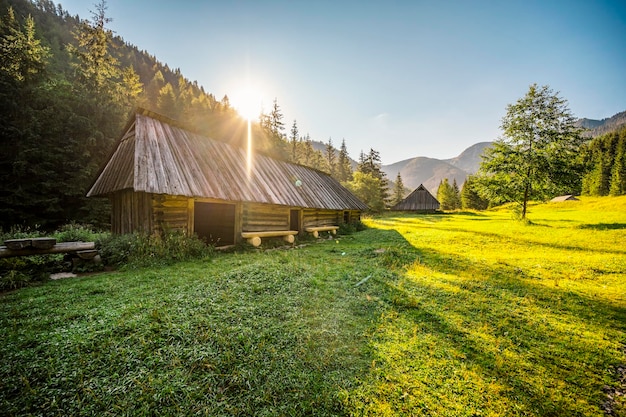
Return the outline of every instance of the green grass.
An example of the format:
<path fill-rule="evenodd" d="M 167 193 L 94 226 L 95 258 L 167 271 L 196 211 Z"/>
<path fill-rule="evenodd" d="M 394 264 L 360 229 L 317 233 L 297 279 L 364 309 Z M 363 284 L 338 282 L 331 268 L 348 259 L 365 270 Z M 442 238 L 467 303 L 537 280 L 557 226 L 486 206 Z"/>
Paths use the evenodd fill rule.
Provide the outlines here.
<path fill-rule="evenodd" d="M 608 402 L 607 392 L 621 390 L 617 368 L 626 363 L 626 196 L 531 206 L 530 223 L 515 222 L 507 210 L 431 215 L 388 215 L 365 220 L 369 230 L 297 249 L 218 254 L 207 260 L 186 262 L 160 268 L 132 270 L 50 282 L 0 295 L 0 415 L 220 415 L 490 416 L 598 416 L 610 407 L 614 415 L 626 416 L 623 397 Z"/>

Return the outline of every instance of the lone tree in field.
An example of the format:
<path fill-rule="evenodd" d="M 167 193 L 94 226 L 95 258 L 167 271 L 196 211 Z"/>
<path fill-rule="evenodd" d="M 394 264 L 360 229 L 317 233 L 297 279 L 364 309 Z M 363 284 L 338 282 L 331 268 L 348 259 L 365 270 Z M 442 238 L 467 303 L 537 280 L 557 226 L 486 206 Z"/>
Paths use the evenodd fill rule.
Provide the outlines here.
<path fill-rule="evenodd" d="M 476 179 L 478 189 L 481 195 L 494 203 L 517 202 L 521 207 L 521 218 L 525 220 L 528 201 L 532 199 L 544 200 L 559 194 L 574 193 L 580 186 L 580 171 L 577 166 L 577 153 L 584 140 L 581 136 L 581 129 L 575 126 L 576 120 L 569 110 L 566 100 L 561 98 L 547 86 L 540 87 L 533 83 L 526 95 L 515 103 L 507 106 L 507 112 L 502 121 L 502 137 L 495 141 L 492 147 L 486 151 Z"/>

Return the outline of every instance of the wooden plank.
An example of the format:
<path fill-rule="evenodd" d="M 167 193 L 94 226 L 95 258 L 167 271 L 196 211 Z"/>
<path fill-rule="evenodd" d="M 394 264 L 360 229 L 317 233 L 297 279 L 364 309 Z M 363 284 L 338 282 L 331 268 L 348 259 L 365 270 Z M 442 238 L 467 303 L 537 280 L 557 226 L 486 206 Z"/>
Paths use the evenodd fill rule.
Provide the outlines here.
<path fill-rule="evenodd" d="M 304 229 L 308 232 L 313 232 L 318 231 L 316 232 L 325 231 L 335 231 L 340 227 L 336 226 L 320 226 L 318 227 L 307 227 Z"/>
<path fill-rule="evenodd" d="M 298 234 L 298 231 L 288 230 L 282 231 L 269 231 L 247 232 L 242 232 L 241 235 L 242 237 L 247 239 L 255 237 L 280 237 L 290 235 L 294 235 Z"/>
<path fill-rule="evenodd" d="M 66 253 L 74 252 L 84 250 L 91 250 L 95 249 L 95 242 L 62 242 L 64 243 L 59 243 L 48 249 L 42 249 L 28 248 L 20 250 L 11 250 L 4 246 L 0 246 L 0 258 L 5 258 L 9 257 L 33 255 L 45 254 Z"/>
<path fill-rule="evenodd" d="M 4 243 L 6 247 L 12 250 L 18 250 L 27 248 L 32 246 L 32 239 L 9 239 L 4 241 Z"/>
<path fill-rule="evenodd" d="M 331 231 L 333 233 L 331 234 L 336 234 L 336 230 L 338 229 L 338 226 L 319 226 L 315 227 L 307 227 L 306 226 L 305 231 L 312 233 L 315 238 L 319 237 L 319 232 L 327 231 Z"/>
<path fill-rule="evenodd" d="M 36 238 L 32 239 L 32 247 L 36 249 L 49 249 L 53 247 L 56 243 L 56 239 L 54 238 L 48 238 L 42 237 L 44 238 Z"/>

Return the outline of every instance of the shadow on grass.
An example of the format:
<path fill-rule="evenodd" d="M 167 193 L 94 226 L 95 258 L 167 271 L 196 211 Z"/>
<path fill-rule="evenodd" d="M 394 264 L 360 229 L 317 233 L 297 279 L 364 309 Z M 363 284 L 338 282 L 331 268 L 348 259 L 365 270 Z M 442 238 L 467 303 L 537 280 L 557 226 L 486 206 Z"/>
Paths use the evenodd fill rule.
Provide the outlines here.
<path fill-rule="evenodd" d="M 626 229 L 626 223 L 597 223 L 595 224 L 584 224 L 577 227 L 577 228 L 582 229 L 605 230 L 613 230 Z"/>
<path fill-rule="evenodd" d="M 553 243 L 549 243 L 528 239 L 524 239 L 518 236 L 509 236 L 497 233 L 484 232 L 459 228 L 447 228 L 428 225 L 429 228 L 441 230 L 443 232 L 458 232 L 470 234 L 482 237 L 514 240 L 524 244 L 544 247 L 554 249 L 582 252 L 591 252 L 598 253 L 623 255 L 626 254 L 626 250 L 608 250 L 603 248 L 591 247 L 583 247 Z M 551 227 L 539 224 L 528 227 Z M 604 231 L 609 229 L 600 229 Z"/>
<path fill-rule="evenodd" d="M 559 288 L 552 288 L 523 279 L 515 266 L 490 267 L 462 256 L 446 254 L 430 248 L 413 246 L 396 232 L 379 230 L 386 241 L 397 242 L 398 261 L 408 267 L 411 259 L 419 259 L 416 272 L 402 274 L 398 280 L 377 280 L 388 306 L 390 320 L 381 319 L 373 344 L 379 363 L 356 396 L 377 399 L 399 415 L 454 414 L 453 410 L 463 409 L 463 415 L 493 414 L 512 415 L 592 415 L 600 412 L 604 397 L 601 389 L 607 382 L 607 372 L 625 359 L 617 347 L 626 333 L 626 308 Z M 368 410 L 363 415 L 374 415 L 377 409 L 371 404 Z M 384 263 L 390 262 L 382 253 L 380 260 Z M 402 398 L 394 392 L 404 393 Z"/>

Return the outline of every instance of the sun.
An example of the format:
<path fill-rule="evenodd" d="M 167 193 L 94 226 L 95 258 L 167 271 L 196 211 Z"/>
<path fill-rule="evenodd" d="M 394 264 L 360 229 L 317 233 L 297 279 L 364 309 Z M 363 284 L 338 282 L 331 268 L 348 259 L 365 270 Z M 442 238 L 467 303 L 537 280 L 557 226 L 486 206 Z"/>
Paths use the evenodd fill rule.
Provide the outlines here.
<path fill-rule="evenodd" d="M 263 103 L 263 96 L 260 90 L 253 86 L 248 85 L 238 90 L 234 91 L 230 100 L 232 105 L 242 117 L 250 121 L 257 120 L 262 109 Z"/>

